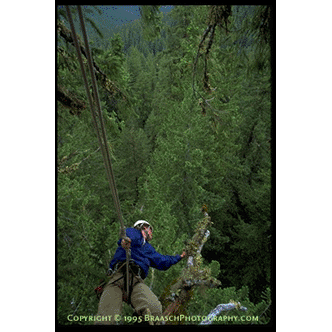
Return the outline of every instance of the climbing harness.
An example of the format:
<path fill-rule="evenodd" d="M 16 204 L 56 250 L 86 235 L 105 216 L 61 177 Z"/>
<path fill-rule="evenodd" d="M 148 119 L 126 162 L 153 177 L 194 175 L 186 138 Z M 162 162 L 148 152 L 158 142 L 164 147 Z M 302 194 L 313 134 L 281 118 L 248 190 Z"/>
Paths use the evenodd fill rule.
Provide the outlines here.
<path fill-rule="evenodd" d="M 125 267 L 125 263 L 123 264 L 117 269 L 114 271 L 122 273 L 122 276 L 113 282 L 111 283 L 114 283 L 123 278 L 124 280 L 123 295 L 123 299 L 126 303 L 131 304 L 131 296 L 133 288 L 137 283 L 143 282 L 142 278 L 141 277 L 142 270 L 139 266 L 135 264 L 133 260 L 130 260 L 129 265 L 129 275 L 127 279 L 127 273 Z M 134 284 L 134 280 L 135 276 L 137 279 L 135 283 Z M 127 284 L 128 282 L 129 280 L 129 285 Z"/>
<path fill-rule="evenodd" d="M 77 6 L 81 29 L 83 36 L 85 48 L 85 53 L 87 58 L 92 84 L 93 93 L 95 101 L 95 105 L 94 103 L 90 91 L 81 53 L 81 47 L 78 41 L 73 21 L 69 6 L 66 4 L 66 10 L 71 28 L 73 41 L 75 45 L 86 91 L 88 97 L 94 126 L 97 134 L 98 140 L 102 153 L 106 172 L 118 217 L 120 221 L 121 229 L 121 238 L 124 238 L 126 235 L 124 223 L 122 217 L 119 198 L 117 192 L 114 175 L 111 162 L 109 148 L 107 143 L 105 127 L 103 119 L 99 97 L 93 65 L 93 61 L 90 50 L 81 6 Z M 127 294 L 129 294 L 129 271 L 130 249 L 126 249 L 126 278 Z"/>
<path fill-rule="evenodd" d="M 114 270 L 110 269 L 108 271 L 108 277 L 112 278 L 112 277 L 118 273 L 122 274 L 120 277 L 112 281 L 111 284 L 114 284 L 120 287 L 123 292 L 123 299 L 126 303 L 131 304 L 131 300 L 130 300 L 133 288 L 137 283 L 143 282 L 142 275 L 142 269 L 131 259 L 129 262 L 129 274 L 130 280 L 128 277 L 129 283 L 127 289 L 127 281 L 126 262 L 119 262 L 115 265 Z M 94 289 L 98 299 L 100 298 L 104 289 L 108 282 L 104 279 L 101 279 L 99 285 Z M 116 283 L 124 278 L 124 286 L 122 287 Z M 135 277 L 138 279 L 134 282 Z"/>

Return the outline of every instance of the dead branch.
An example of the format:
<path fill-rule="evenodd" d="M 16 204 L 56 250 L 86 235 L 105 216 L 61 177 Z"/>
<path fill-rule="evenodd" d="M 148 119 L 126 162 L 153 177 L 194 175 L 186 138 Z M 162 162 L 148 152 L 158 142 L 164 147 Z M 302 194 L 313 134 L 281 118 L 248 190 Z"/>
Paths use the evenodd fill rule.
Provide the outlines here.
<path fill-rule="evenodd" d="M 208 315 L 206 319 L 202 321 L 199 325 L 210 325 L 216 318 L 221 312 L 226 311 L 231 311 L 229 310 L 237 309 L 243 311 L 247 311 L 247 308 L 242 306 L 241 306 L 240 302 L 236 302 L 232 300 L 230 300 L 230 302 L 226 304 L 220 304 L 211 311 Z"/>
<path fill-rule="evenodd" d="M 203 285 L 207 287 L 215 287 L 221 285 L 220 281 L 211 276 L 211 272 L 210 269 L 201 267 L 202 260 L 201 255 L 201 251 L 210 233 L 207 228 L 212 223 L 206 211 L 204 213 L 204 217 L 198 224 L 192 238 L 188 243 L 185 249 L 188 256 L 187 266 L 181 272 L 179 277 L 166 287 L 164 292 L 160 298 L 162 305 L 165 309 L 163 315 L 164 316 L 185 314 L 185 309 L 193 294 L 194 286 Z M 169 324 L 181 324 L 181 321 L 172 322 L 168 321 Z"/>

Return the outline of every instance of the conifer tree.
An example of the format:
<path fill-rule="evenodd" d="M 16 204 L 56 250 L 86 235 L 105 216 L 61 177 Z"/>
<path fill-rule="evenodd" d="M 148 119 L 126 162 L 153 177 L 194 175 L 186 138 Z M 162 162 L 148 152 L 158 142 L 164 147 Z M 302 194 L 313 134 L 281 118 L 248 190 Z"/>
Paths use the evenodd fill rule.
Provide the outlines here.
<path fill-rule="evenodd" d="M 141 207 L 136 205 L 139 201 L 140 179 L 143 175 L 150 160 L 150 150 L 148 140 L 143 129 L 132 126 L 134 127 L 125 127 L 118 139 L 115 145 L 115 151 L 114 169 L 118 190 L 120 200 L 123 206 L 122 210 L 125 219 L 134 223 L 137 212 L 135 211 Z"/>
<path fill-rule="evenodd" d="M 270 6 L 233 6 L 206 6 L 175 6 L 168 15 L 159 15 L 157 5 L 147 11 L 148 24 L 136 21 L 110 32 L 103 28 L 104 42 L 97 41 L 97 33 L 92 39 L 94 63 L 123 94 L 112 93 L 103 86 L 103 80 L 98 81 L 101 102 L 117 185 L 126 226 L 131 226 L 136 219 L 147 219 L 153 224 L 155 231 L 153 244 L 157 251 L 172 255 L 181 251 L 201 217 L 202 203 L 207 204 L 212 223 L 209 228 L 211 234 L 202 251 L 203 266 L 213 269 L 213 274 L 221 283 L 221 287 L 215 289 L 197 288 L 187 306 L 188 315 L 206 315 L 219 304 L 235 300 L 249 309 L 245 316 L 260 316 L 259 323 L 267 323 L 271 317 L 271 255 L 272 251 L 271 172 L 271 44 L 273 40 L 270 33 L 272 10 Z M 95 315 L 97 303 L 93 290 L 99 278 L 103 276 L 116 247 L 119 227 L 105 173 L 103 162 L 88 109 L 75 51 L 63 26 L 59 23 L 58 63 L 58 91 L 63 94 L 57 110 L 58 132 L 58 217 L 57 226 L 58 248 L 58 319 L 61 324 L 72 324 L 66 319 L 69 313 Z M 179 276 L 183 266 L 177 265 L 165 272 L 155 271 L 148 276 L 146 282 L 159 297 L 167 286 Z M 131 315 L 130 307 L 124 307 L 125 313 Z M 94 22 L 99 29 L 97 15 Z M 59 19 L 66 20 L 60 13 Z"/>

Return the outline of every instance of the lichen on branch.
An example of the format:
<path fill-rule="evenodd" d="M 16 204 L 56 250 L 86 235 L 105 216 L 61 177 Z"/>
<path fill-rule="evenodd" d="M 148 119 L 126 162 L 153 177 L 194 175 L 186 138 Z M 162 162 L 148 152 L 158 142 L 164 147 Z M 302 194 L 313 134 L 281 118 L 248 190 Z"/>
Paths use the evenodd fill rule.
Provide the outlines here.
<path fill-rule="evenodd" d="M 195 286 L 215 287 L 221 285 L 220 281 L 215 278 L 211 275 L 211 269 L 206 267 L 202 267 L 202 260 L 201 251 L 210 233 L 207 227 L 211 224 L 211 220 L 206 210 L 204 212 L 204 218 L 199 221 L 197 225 L 193 236 L 186 246 L 185 250 L 188 257 L 187 265 L 181 272 L 179 277 L 171 282 L 165 289 L 160 299 L 164 309 L 164 316 L 185 314 L 186 307 L 193 295 L 193 291 Z M 178 324 L 182 322 L 174 322 Z"/>

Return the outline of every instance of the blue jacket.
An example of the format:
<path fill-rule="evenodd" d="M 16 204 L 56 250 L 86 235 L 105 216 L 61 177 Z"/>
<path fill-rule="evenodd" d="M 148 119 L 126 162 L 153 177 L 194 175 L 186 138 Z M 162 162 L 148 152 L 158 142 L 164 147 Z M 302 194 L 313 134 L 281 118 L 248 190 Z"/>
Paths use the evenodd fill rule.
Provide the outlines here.
<path fill-rule="evenodd" d="M 131 259 L 133 259 L 135 263 L 141 267 L 144 273 L 142 277 L 143 279 L 147 277 L 148 273 L 149 267 L 152 267 L 161 270 L 166 270 L 181 260 L 181 256 L 179 255 L 172 256 L 166 255 L 162 255 L 155 250 L 152 245 L 147 242 L 144 243 L 144 239 L 140 231 L 134 228 L 126 228 L 126 234 L 131 240 Z M 122 262 L 126 260 L 126 251 L 120 246 L 121 238 L 118 242 L 118 247 L 115 253 L 114 257 L 111 261 L 109 266 L 112 270 L 118 262 Z"/>

